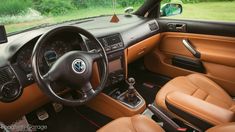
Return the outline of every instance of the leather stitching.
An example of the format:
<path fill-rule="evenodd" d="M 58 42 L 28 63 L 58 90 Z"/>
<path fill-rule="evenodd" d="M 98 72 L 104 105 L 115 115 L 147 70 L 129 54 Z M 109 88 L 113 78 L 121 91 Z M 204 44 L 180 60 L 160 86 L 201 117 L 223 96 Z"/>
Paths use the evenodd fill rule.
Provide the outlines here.
<path fill-rule="evenodd" d="M 205 78 L 209 84 L 216 88 L 218 90 L 222 90 L 221 88 L 217 88 L 219 87 L 215 85 L 214 82 L 213 82 L 207 78 Z M 200 88 L 200 87 L 191 80 L 190 79 L 189 75 L 188 77 L 185 77 L 195 86 L 199 88 L 197 89 L 199 89 L 205 92 L 205 91 L 201 89 Z M 213 96 L 212 97 L 217 99 L 225 104 L 229 107 L 230 107 L 232 106 L 228 104 L 223 100 L 219 99 Z M 208 95 L 209 97 L 210 93 L 207 92 L 206 92 Z M 200 77 L 199 79 L 201 80 Z M 198 78 L 197 76 L 196 78 Z M 208 98 L 208 97 L 207 96 L 207 98 Z M 209 101 L 209 103 L 210 103 L 210 102 Z"/>
<path fill-rule="evenodd" d="M 208 97 L 210 96 L 208 93 L 204 100 L 207 102 Z"/>
<path fill-rule="evenodd" d="M 191 95 L 193 96 L 196 92 L 198 89 L 196 89 Z"/>

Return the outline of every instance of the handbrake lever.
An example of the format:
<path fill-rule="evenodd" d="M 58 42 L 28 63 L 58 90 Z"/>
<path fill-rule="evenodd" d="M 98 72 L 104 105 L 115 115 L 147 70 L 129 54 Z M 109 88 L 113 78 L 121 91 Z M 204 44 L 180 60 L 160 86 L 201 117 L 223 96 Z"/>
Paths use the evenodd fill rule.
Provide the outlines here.
<path fill-rule="evenodd" d="M 164 128 L 168 130 L 165 131 L 177 132 L 180 132 L 185 131 L 188 129 L 186 128 L 182 128 L 171 119 L 167 116 L 161 111 L 153 105 L 151 104 L 149 104 L 148 107 L 153 114 L 159 118 L 163 123 L 163 127 L 164 125 L 168 126 Z"/>

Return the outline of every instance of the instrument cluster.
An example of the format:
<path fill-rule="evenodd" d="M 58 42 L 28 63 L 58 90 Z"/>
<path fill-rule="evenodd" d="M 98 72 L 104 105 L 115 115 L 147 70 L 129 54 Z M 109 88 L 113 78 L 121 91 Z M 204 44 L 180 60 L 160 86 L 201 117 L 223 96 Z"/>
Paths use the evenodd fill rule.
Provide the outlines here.
<path fill-rule="evenodd" d="M 74 50 L 81 50 L 81 44 L 79 43 L 84 42 L 78 38 L 75 39 L 74 37 L 72 38 L 68 36 L 66 37 L 57 37 L 52 39 L 45 44 L 44 44 L 42 48 L 41 54 L 40 56 L 42 57 L 39 65 L 43 68 L 46 64 L 46 67 L 51 67 L 56 60 L 63 55 L 68 52 Z M 21 69 L 27 74 L 31 73 L 32 72 L 31 57 L 33 49 L 36 43 L 37 42 L 29 42 L 19 50 L 16 57 L 16 61 Z"/>

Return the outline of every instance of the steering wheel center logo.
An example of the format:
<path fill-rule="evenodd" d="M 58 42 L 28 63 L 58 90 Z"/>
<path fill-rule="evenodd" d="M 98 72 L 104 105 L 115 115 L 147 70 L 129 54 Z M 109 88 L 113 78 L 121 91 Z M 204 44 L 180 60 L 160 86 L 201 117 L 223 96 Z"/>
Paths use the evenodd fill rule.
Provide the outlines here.
<path fill-rule="evenodd" d="M 72 68 L 74 72 L 80 74 L 84 73 L 86 69 L 86 65 L 84 61 L 80 59 L 75 59 L 72 64 Z"/>

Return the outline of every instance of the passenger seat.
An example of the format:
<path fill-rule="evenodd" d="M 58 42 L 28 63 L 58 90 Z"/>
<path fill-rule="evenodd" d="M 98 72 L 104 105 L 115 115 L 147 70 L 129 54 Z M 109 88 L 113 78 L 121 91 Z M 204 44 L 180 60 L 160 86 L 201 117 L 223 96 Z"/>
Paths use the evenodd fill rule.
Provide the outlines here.
<path fill-rule="evenodd" d="M 186 76 L 182 76 L 174 78 L 162 87 L 157 94 L 155 99 L 156 105 L 167 111 L 174 116 L 184 121 L 194 125 L 198 127 L 203 130 L 206 130 L 211 127 L 214 126 L 235 121 L 234 110 L 235 112 L 235 103 L 226 91 L 214 82 L 205 76 L 198 74 L 193 74 Z"/>
<path fill-rule="evenodd" d="M 122 117 L 115 120 L 109 123 L 103 127 L 98 130 L 97 132 L 164 132 L 164 130 L 155 122 L 149 118 L 143 115 L 136 115 L 132 117 Z M 219 125 L 209 129 L 205 132 L 230 132 L 235 131 L 235 123 L 226 123 L 228 124 Z"/>

